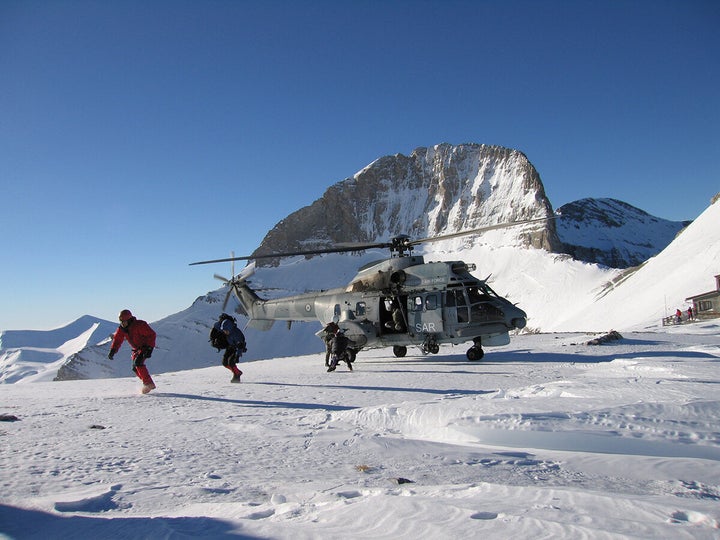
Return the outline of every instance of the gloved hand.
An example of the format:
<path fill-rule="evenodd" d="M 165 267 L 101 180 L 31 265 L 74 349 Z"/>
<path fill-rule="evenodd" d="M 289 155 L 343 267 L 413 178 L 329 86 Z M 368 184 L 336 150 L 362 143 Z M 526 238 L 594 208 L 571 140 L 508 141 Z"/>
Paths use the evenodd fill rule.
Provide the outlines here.
<path fill-rule="evenodd" d="M 111 360 L 113 360 L 114 356 L 117 352 L 117 349 L 111 349 L 108 355 L 108 359 Z"/>
<path fill-rule="evenodd" d="M 142 355 L 144 359 L 150 358 L 152 354 L 153 348 L 149 346 L 144 346 L 142 349 Z"/>

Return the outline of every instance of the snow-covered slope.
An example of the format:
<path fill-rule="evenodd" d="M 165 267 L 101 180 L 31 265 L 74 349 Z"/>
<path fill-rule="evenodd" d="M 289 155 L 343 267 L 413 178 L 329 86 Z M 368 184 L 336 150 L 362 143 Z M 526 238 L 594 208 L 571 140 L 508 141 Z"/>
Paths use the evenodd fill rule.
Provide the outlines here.
<path fill-rule="evenodd" d="M 414 356 L 393 360 L 383 351 L 370 351 L 357 362 L 355 371 L 325 372 L 321 354 L 243 363 L 243 384 L 229 384 L 229 373 L 220 366 L 156 375 L 157 391 L 140 396 L 136 378 L 0 386 L 0 413 L 18 420 L 0 424 L 0 537 L 22 540 L 71 539 L 158 539 L 377 540 L 638 539 L 717 540 L 720 529 L 720 444 L 718 440 L 720 339 L 716 323 L 707 322 L 624 336 L 623 340 L 602 346 L 585 346 L 590 336 L 558 334 L 522 335 L 482 363 L 471 363 L 448 347 L 430 358 Z"/>
<path fill-rule="evenodd" d="M 0 383 L 12 383 L 20 381 L 29 381 L 52 380 L 60 367 L 75 353 L 87 347 L 102 342 L 115 330 L 117 324 L 89 316 L 84 316 L 62 327 L 46 331 L 24 330 L 11 330 L 0 332 Z"/>
<path fill-rule="evenodd" d="M 587 305 L 575 306 L 554 324 L 544 327 L 549 330 L 598 328 L 598 323 L 604 322 L 604 329 L 614 328 L 619 330 L 652 328 L 658 325 L 663 318 L 674 313 L 677 307 L 684 311 L 687 306 L 685 298 L 711 290 L 714 285 L 714 276 L 720 274 L 720 200 L 709 207 L 666 248 L 658 255 L 649 260 L 637 270 L 628 272 L 612 283 L 596 290 L 595 301 Z"/>

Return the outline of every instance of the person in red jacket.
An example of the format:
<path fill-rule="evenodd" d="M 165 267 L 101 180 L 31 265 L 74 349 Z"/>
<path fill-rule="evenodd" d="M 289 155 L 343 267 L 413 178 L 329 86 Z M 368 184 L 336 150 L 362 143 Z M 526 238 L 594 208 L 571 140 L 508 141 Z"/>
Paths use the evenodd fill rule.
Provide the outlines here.
<path fill-rule="evenodd" d="M 113 337 L 108 357 L 111 361 L 126 339 L 132 348 L 133 371 L 144 382 L 141 391 L 144 395 L 157 387 L 154 383 L 145 365 L 145 360 L 151 357 L 156 342 L 156 333 L 145 321 L 136 319 L 128 309 L 123 309 L 119 315 L 120 324 Z"/>

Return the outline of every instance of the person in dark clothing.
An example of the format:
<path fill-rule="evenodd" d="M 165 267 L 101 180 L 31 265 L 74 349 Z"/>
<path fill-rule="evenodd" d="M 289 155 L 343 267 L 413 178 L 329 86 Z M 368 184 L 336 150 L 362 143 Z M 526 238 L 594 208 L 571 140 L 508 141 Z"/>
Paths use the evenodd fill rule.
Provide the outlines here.
<path fill-rule="evenodd" d="M 337 324 L 333 320 L 327 324 L 323 330 L 324 334 L 323 338 L 325 343 L 326 348 L 325 361 L 325 366 L 330 367 L 331 345 L 336 333 L 339 328 Z"/>
<path fill-rule="evenodd" d="M 399 332 L 403 332 L 406 330 L 405 325 L 403 314 L 401 308 L 397 305 L 395 305 L 392 314 L 393 321 L 394 325 L 394 329 Z"/>
<path fill-rule="evenodd" d="M 123 309 L 119 315 L 120 324 L 113 337 L 108 359 L 112 360 L 126 339 L 132 348 L 131 356 L 133 363 L 133 371 L 143 383 L 141 392 L 145 394 L 157 388 L 145 365 L 145 360 L 151 357 L 156 341 L 156 333 L 145 321 L 136 319 L 128 309 Z"/>
<path fill-rule="evenodd" d="M 222 365 L 232 372 L 233 376 L 230 382 L 235 383 L 241 383 L 240 379 L 242 372 L 237 366 L 239 358 L 243 353 L 247 351 L 245 337 L 242 331 L 238 327 L 234 318 L 230 316 L 223 314 L 216 325 L 219 325 L 219 329 L 226 335 L 228 344 L 223 355 Z"/>
<path fill-rule="evenodd" d="M 350 371 L 352 371 L 352 364 L 349 355 L 348 346 L 350 341 L 344 334 L 341 329 L 338 328 L 331 342 L 331 359 L 330 364 L 327 370 L 329 372 L 335 371 L 336 368 L 339 361 L 345 361 Z"/>
<path fill-rule="evenodd" d="M 386 301 L 386 309 L 391 313 L 391 319 L 384 323 L 385 328 L 393 332 L 405 332 L 406 330 L 404 315 L 399 305 L 396 301 Z"/>

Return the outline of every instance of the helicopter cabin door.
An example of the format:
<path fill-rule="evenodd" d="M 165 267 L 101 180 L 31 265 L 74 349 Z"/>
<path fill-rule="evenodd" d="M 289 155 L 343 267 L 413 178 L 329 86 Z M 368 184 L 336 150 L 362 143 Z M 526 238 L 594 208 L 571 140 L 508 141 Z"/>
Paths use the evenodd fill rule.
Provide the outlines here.
<path fill-rule="evenodd" d="M 462 287 L 458 287 L 454 288 L 448 288 L 446 295 L 446 303 L 449 319 L 451 322 L 454 315 L 458 324 L 466 324 L 470 323 L 470 310 Z"/>
<path fill-rule="evenodd" d="M 413 295 L 408 298 L 408 321 L 415 334 L 434 334 L 441 333 L 444 328 L 442 315 L 443 311 L 439 292 L 427 292 Z"/>
<path fill-rule="evenodd" d="M 405 307 L 407 303 L 407 296 L 402 295 L 397 297 L 389 297 L 381 298 L 379 309 L 381 333 L 385 334 L 394 333 L 406 333 L 408 320 Z"/>

